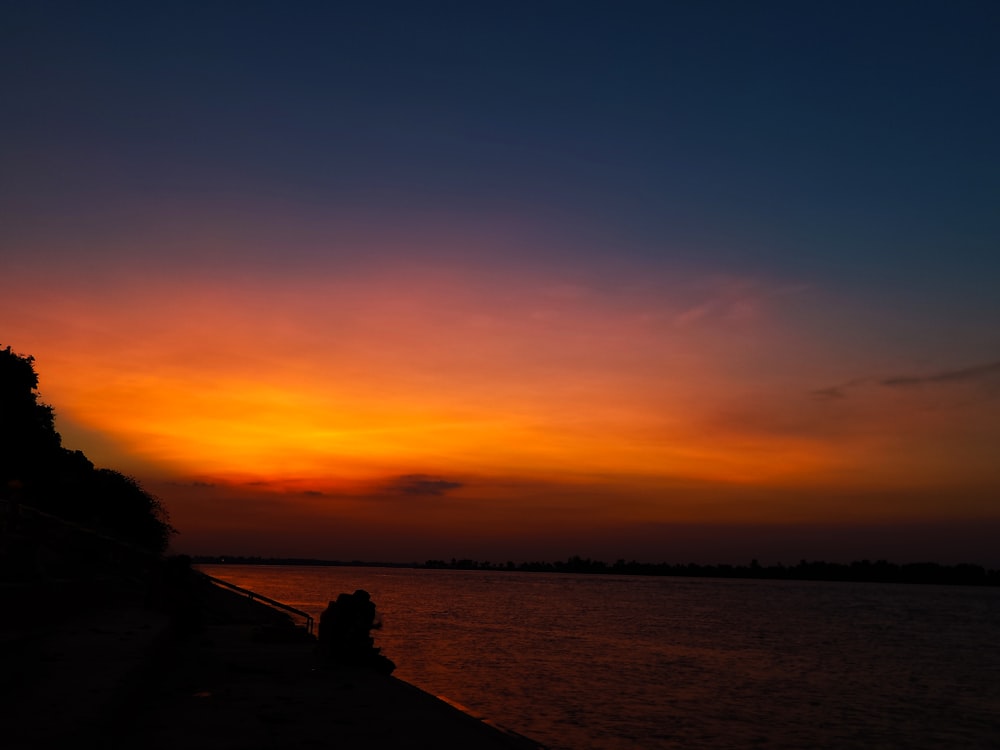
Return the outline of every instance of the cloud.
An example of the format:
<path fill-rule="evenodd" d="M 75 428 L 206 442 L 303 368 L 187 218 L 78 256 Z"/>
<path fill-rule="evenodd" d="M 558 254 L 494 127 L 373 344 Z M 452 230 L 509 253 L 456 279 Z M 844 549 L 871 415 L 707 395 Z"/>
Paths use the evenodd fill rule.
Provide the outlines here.
<path fill-rule="evenodd" d="M 865 377 L 848 381 L 844 383 L 815 390 L 809 392 L 810 396 L 819 401 L 833 401 L 847 398 L 848 391 L 871 381 Z"/>
<path fill-rule="evenodd" d="M 809 392 L 811 397 L 819 401 L 833 401 L 847 398 L 849 391 L 865 385 L 876 384 L 891 388 L 906 388 L 918 386 L 953 385 L 982 382 L 1000 378 L 1000 361 L 993 362 L 956 369 L 941 371 L 927 375 L 902 375 L 884 378 L 859 378 L 837 385 L 817 389 Z"/>
<path fill-rule="evenodd" d="M 880 381 L 881 385 L 892 387 L 908 387 L 912 386 L 946 384 L 973 382 L 1000 376 L 1000 361 L 953 370 L 943 371 L 924 376 L 898 376 L 884 379 Z"/>
<path fill-rule="evenodd" d="M 419 474 L 411 474 L 397 477 L 392 480 L 389 486 L 390 490 L 395 492 L 409 495 L 440 496 L 463 487 L 462 483 L 446 480 L 442 478 Z"/>
<path fill-rule="evenodd" d="M 848 386 L 833 386 L 811 391 L 810 394 L 814 399 L 822 401 L 829 401 L 841 399 L 848 397 L 844 389 Z"/>

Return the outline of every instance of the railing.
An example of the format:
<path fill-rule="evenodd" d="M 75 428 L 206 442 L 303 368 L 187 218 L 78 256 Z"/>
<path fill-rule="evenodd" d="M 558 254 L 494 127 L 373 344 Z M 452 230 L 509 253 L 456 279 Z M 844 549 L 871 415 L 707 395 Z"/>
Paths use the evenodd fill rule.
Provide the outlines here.
<path fill-rule="evenodd" d="M 204 576 L 214 584 L 218 585 L 244 595 L 251 601 L 259 601 L 269 606 L 291 613 L 304 619 L 307 633 L 312 635 L 314 630 L 314 619 L 310 614 L 286 604 L 223 580 L 201 572 Z"/>
<path fill-rule="evenodd" d="M 99 559 L 107 562 L 126 563 L 148 569 L 160 561 L 160 556 L 131 542 L 123 540 L 79 522 L 72 521 L 14 500 L 0 498 L 0 536 L 24 536 L 38 540 L 47 539 L 54 530 L 59 530 L 57 542 L 52 543 L 57 547 L 60 554 L 68 558 L 72 555 L 76 562 Z M 33 565 L 37 573 L 42 573 L 42 568 L 36 560 L 28 560 L 27 565 Z"/>
<path fill-rule="evenodd" d="M 0 497 L 0 535 L 24 533 L 30 529 L 39 530 L 47 526 L 60 528 L 70 532 L 77 555 L 84 553 L 97 555 L 149 566 L 160 560 L 158 556 L 144 549 L 73 521 L 67 520 L 25 504 Z M 197 571 L 214 584 L 229 589 L 245 596 L 252 601 L 259 601 L 273 608 L 281 610 L 304 619 L 307 634 L 314 635 L 314 618 L 304 611 L 202 572 Z"/>

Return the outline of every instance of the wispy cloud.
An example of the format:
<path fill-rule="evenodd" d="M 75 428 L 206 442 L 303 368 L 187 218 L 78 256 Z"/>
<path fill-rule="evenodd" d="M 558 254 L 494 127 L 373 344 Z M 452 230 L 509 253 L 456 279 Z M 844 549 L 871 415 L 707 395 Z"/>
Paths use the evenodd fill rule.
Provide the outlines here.
<path fill-rule="evenodd" d="M 921 376 L 906 375 L 887 378 L 880 381 L 881 385 L 892 387 L 904 387 L 924 385 L 951 384 L 979 381 L 996 377 L 1000 377 L 1000 361 L 952 370 L 948 370 Z"/>
<path fill-rule="evenodd" d="M 848 391 L 866 383 L 871 380 L 862 378 L 856 379 L 840 384 L 810 391 L 809 395 L 816 400 L 821 401 L 833 401 L 847 398 Z"/>
<path fill-rule="evenodd" d="M 842 399 L 848 397 L 845 391 L 851 384 L 845 385 L 828 387 L 810 391 L 810 396 L 819 401 L 832 401 Z"/>
<path fill-rule="evenodd" d="M 940 371 L 924 375 L 902 375 L 880 378 L 859 378 L 840 384 L 810 391 L 809 395 L 817 401 L 834 401 L 847 398 L 849 391 L 862 386 L 874 384 L 891 388 L 905 388 L 919 386 L 942 386 L 984 382 L 1000 378 L 1000 360 L 988 363 Z"/>

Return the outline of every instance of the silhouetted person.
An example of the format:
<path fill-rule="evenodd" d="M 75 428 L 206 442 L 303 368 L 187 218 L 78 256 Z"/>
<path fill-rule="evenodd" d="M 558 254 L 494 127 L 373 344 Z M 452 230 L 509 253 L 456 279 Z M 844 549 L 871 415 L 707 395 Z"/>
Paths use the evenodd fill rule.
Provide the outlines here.
<path fill-rule="evenodd" d="M 376 622 L 376 608 L 367 591 L 357 589 L 353 594 L 341 593 L 335 601 L 330 601 L 328 607 L 320 616 L 318 635 L 320 655 L 331 663 L 358 666 L 368 666 L 384 674 L 389 674 L 396 668 L 392 661 L 380 654 L 380 649 L 375 647 L 370 631 L 379 626 Z"/>

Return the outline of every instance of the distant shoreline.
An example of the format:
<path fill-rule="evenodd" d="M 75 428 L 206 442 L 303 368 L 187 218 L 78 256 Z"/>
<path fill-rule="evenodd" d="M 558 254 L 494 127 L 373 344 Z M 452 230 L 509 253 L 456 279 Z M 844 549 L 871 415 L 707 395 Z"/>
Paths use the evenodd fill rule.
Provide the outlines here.
<path fill-rule="evenodd" d="M 719 564 L 715 565 L 626 562 L 620 559 L 611 565 L 602 561 L 574 557 L 558 562 L 493 563 L 468 559 L 434 560 L 418 563 L 325 560 L 321 559 L 222 555 L 216 556 L 197 555 L 190 558 L 194 564 L 217 565 L 256 565 L 362 567 L 509 572 L 538 572 L 607 575 L 633 575 L 778 580 L 985 586 L 1000 586 L 1000 571 L 973 564 L 944 565 L 936 563 L 914 563 L 898 564 L 882 560 L 862 560 L 844 564 L 803 560 L 790 567 L 782 564 L 763 566 L 754 561 L 747 565 Z"/>

